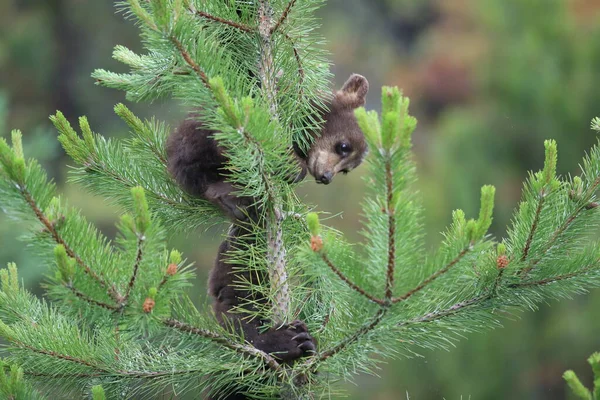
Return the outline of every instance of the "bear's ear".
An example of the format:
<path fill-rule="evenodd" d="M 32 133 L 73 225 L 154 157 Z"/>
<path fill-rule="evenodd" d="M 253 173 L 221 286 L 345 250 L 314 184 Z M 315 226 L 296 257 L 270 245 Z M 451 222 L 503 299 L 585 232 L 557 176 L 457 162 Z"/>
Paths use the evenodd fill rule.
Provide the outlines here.
<path fill-rule="evenodd" d="M 352 74 L 345 83 L 341 89 L 337 92 L 336 96 L 339 102 L 349 107 L 356 108 L 364 105 L 366 101 L 366 96 L 369 89 L 369 84 L 366 78 L 358 74 Z"/>

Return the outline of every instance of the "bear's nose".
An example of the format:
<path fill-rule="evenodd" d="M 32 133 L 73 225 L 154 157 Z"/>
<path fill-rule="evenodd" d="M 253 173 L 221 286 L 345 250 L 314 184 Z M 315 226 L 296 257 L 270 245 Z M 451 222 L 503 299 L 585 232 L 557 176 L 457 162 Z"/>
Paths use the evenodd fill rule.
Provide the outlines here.
<path fill-rule="evenodd" d="M 326 172 L 320 177 L 320 181 L 324 184 L 328 184 L 331 182 L 332 178 L 333 177 L 331 172 Z"/>

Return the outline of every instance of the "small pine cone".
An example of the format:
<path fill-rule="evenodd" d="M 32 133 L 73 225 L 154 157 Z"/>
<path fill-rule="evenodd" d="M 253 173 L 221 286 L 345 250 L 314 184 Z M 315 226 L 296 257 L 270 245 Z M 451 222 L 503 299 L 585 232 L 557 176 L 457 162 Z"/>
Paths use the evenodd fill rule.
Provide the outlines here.
<path fill-rule="evenodd" d="M 506 255 L 502 255 L 497 258 L 497 268 L 499 269 L 503 269 L 507 267 L 509 263 L 509 260 L 507 256 Z"/>
<path fill-rule="evenodd" d="M 321 237 L 319 236 L 312 236 L 311 239 L 311 248 L 314 252 L 318 252 L 322 250 L 323 246 L 323 241 Z"/>
<path fill-rule="evenodd" d="M 176 274 L 177 272 L 177 264 L 173 264 L 173 263 L 168 265 L 166 272 L 167 275 L 172 276 Z"/>
<path fill-rule="evenodd" d="M 153 309 L 155 305 L 155 301 L 151 298 L 150 297 L 146 298 L 143 304 L 143 311 L 146 313 L 150 313 Z"/>

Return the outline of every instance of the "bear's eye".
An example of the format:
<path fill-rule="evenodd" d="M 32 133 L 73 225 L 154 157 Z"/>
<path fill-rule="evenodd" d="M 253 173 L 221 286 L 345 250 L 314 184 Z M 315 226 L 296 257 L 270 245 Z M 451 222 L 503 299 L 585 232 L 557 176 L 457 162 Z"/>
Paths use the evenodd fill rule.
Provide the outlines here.
<path fill-rule="evenodd" d="M 337 154 L 343 157 L 346 157 L 352 150 L 352 149 L 351 145 L 345 142 L 340 142 L 336 144 L 335 150 Z"/>

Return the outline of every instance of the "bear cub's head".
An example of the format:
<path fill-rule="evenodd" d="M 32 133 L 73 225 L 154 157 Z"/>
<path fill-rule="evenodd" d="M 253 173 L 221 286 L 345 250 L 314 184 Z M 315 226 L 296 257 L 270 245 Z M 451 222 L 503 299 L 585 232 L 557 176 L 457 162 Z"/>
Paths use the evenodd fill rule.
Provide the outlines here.
<path fill-rule="evenodd" d="M 355 168 L 361 163 L 368 151 L 367 143 L 354 115 L 354 110 L 364 105 L 369 86 L 367 79 L 361 75 L 352 74 L 340 90 L 334 93 L 327 105 L 329 110 L 323 114 L 324 125 L 319 135 L 316 135 L 307 155 L 306 160 L 308 170 L 318 183 L 329 184 L 338 172 L 346 173 Z"/>

